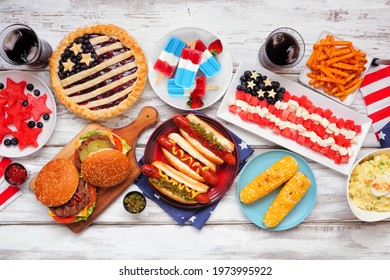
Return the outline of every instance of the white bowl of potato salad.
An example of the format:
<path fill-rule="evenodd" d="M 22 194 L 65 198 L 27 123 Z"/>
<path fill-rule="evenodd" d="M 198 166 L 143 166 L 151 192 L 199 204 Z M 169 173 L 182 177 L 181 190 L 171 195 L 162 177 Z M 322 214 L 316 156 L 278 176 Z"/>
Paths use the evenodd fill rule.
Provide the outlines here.
<path fill-rule="evenodd" d="M 386 148 L 370 153 L 359 160 L 354 166 L 348 178 L 348 183 L 347 194 L 349 206 L 356 217 L 363 221 L 372 222 L 378 221 L 390 218 L 390 148 Z"/>

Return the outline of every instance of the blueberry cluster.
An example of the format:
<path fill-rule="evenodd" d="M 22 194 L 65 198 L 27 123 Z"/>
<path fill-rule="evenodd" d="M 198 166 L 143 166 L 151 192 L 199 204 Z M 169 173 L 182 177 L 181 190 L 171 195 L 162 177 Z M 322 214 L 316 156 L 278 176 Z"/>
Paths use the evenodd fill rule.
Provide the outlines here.
<path fill-rule="evenodd" d="M 261 74 L 254 70 L 252 71 L 247 70 L 240 78 L 240 85 L 237 86 L 237 90 L 243 91 L 257 97 L 261 100 L 266 100 L 270 104 L 275 104 L 277 101 L 282 100 L 285 89 L 284 87 L 280 87 L 280 83 L 276 81 L 272 81 L 266 76 Z"/>
<path fill-rule="evenodd" d="M 39 89 L 34 89 L 34 85 L 30 83 L 26 85 L 26 89 L 30 91 L 33 91 L 33 94 L 38 97 L 40 94 L 41 93 Z M 27 106 L 27 104 L 23 105 L 22 103 L 23 106 Z"/>
<path fill-rule="evenodd" d="M 65 78 L 81 71 L 86 70 L 98 64 L 99 57 L 96 53 L 94 48 L 88 39 L 98 36 L 95 34 L 87 34 L 80 37 L 76 38 L 72 44 L 66 48 L 64 52 L 62 53 L 60 62 L 58 74 L 61 80 Z M 82 54 L 87 54 L 90 53 L 91 57 L 94 61 L 89 64 L 81 63 L 82 58 Z M 69 59 L 73 63 L 75 64 L 71 71 L 67 71 L 64 67 L 62 63 L 66 63 Z M 74 44 L 81 45 L 81 52 L 75 52 L 71 49 Z"/>

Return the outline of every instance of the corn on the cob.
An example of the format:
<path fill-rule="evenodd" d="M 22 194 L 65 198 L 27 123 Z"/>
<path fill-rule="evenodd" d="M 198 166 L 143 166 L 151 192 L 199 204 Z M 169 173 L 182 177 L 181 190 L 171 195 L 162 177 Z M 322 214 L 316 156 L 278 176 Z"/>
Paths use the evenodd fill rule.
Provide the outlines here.
<path fill-rule="evenodd" d="M 246 186 L 241 190 L 240 195 L 240 199 L 243 203 L 248 204 L 252 203 L 271 192 L 282 184 L 288 180 L 297 172 L 298 168 L 298 164 L 296 160 L 291 156 L 286 156 L 275 163 L 269 168 L 263 172 L 255 178 Z"/>
<path fill-rule="evenodd" d="M 310 187 L 310 179 L 305 175 L 303 173 L 297 172 L 282 188 L 269 208 L 266 213 L 263 219 L 264 225 L 268 228 L 274 228 L 280 223 L 302 198 Z"/>

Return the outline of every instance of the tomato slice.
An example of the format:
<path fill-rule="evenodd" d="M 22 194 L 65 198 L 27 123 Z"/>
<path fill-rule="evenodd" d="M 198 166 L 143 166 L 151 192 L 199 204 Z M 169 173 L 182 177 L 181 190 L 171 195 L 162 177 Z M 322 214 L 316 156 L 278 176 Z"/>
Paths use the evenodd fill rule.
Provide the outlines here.
<path fill-rule="evenodd" d="M 96 190 L 94 186 L 88 183 L 87 184 L 88 191 L 91 193 L 91 198 L 89 202 L 86 206 L 88 208 L 92 206 L 95 202 L 97 195 Z"/>
<path fill-rule="evenodd" d="M 78 217 L 74 216 L 64 217 L 53 216 L 52 218 L 57 222 L 66 224 L 73 223 L 76 219 Z"/>
<path fill-rule="evenodd" d="M 123 152 L 123 146 L 121 141 L 118 136 L 117 136 L 114 134 L 112 134 L 112 137 L 117 148 L 120 152 Z"/>

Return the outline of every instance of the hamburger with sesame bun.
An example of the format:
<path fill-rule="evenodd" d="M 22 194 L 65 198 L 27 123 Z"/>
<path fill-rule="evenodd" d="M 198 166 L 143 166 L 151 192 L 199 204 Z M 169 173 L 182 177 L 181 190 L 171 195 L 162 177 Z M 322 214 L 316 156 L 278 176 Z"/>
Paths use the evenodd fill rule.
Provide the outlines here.
<path fill-rule="evenodd" d="M 72 223 L 86 220 L 93 210 L 95 205 L 96 195 L 95 187 L 79 177 L 79 174 L 74 164 L 71 160 L 64 158 L 58 158 L 50 161 L 44 166 L 37 176 L 34 189 L 35 196 L 40 203 L 48 207 L 49 207 L 49 215 L 56 221 L 62 223 Z"/>

